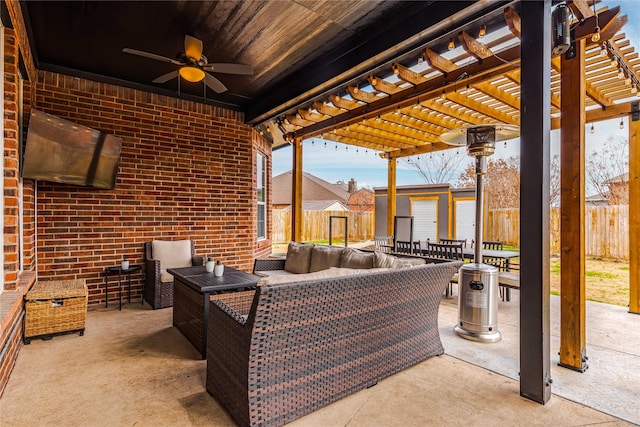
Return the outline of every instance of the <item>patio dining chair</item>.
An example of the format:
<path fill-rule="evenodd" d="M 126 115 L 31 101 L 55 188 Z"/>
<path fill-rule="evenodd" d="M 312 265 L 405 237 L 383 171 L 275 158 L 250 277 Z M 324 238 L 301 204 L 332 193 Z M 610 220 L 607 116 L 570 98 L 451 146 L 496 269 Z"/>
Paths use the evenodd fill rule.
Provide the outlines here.
<path fill-rule="evenodd" d="M 464 260 L 463 248 L 463 244 L 453 244 L 435 243 L 427 242 L 425 255 L 432 258 L 456 260 Z M 458 283 L 458 272 L 452 278 L 445 291 L 445 297 L 452 295 L 453 287 L 453 283 Z"/>
<path fill-rule="evenodd" d="M 461 244 L 465 249 L 467 246 L 467 240 L 465 239 L 450 239 L 440 238 L 438 243 L 445 244 Z"/>
<path fill-rule="evenodd" d="M 421 250 L 421 245 L 419 240 L 411 242 L 412 241 L 396 241 L 396 250 L 398 253 L 415 254 L 420 254 Z"/>
<path fill-rule="evenodd" d="M 387 252 L 391 252 L 393 248 L 393 237 L 391 236 L 375 236 L 374 239 L 375 249 L 376 251 Z"/>
<path fill-rule="evenodd" d="M 483 262 L 486 264 L 492 265 L 496 267 L 501 271 L 505 271 L 505 263 L 504 259 L 500 258 L 488 257 L 483 257 Z M 483 249 L 488 250 L 503 250 L 504 242 L 502 241 L 483 241 Z"/>

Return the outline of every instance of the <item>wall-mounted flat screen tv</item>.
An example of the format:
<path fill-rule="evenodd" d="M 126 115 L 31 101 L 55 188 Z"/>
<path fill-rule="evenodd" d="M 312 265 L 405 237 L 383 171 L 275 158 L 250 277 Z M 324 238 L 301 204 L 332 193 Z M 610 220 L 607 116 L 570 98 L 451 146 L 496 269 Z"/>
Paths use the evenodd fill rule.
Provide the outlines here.
<path fill-rule="evenodd" d="M 22 176 L 26 178 L 107 189 L 111 189 L 115 186 L 121 151 L 122 141 L 119 137 L 68 121 L 40 111 L 32 110 L 30 117 L 29 126 L 23 160 Z"/>

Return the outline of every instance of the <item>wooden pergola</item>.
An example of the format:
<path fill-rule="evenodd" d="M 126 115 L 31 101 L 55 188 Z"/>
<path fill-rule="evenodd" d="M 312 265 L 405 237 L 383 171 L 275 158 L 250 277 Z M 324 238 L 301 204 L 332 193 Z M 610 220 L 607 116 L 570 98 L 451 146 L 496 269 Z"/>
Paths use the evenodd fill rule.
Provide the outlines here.
<path fill-rule="evenodd" d="M 560 364 L 579 371 L 586 369 L 585 306 L 585 246 L 584 242 L 585 182 L 585 124 L 627 116 L 629 120 L 630 312 L 640 313 L 640 164 L 638 149 L 640 127 L 639 90 L 640 60 L 626 35 L 620 32 L 627 20 L 618 7 L 594 9 L 592 0 L 575 0 L 568 3 L 573 13 L 571 47 L 567 53 L 549 58 L 551 2 L 522 2 L 520 12 L 509 6 L 428 43 L 418 51 L 384 64 L 344 86 L 341 92 L 330 93 L 280 117 L 274 124 L 283 134 L 280 142 L 294 145 L 294 168 L 292 224 L 292 240 L 300 240 L 302 225 L 301 191 L 302 173 L 302 142 L 304 138 L 316 137 L 377 151 L 388 160 L 388 234 L 393 234 L 393 221 L 396 211 L 396 158 L 452 148 L 440 142 L 440 136 L 449 130 L 469 125 L 506 123 L 521 126 L 522 195 L 530 182 L 523 176 L 546 162 L 546 184 L 548 193 L 548 130 L 561 129 L 561 335 Z M 539 302 L 548 297 L 548 277 L 544 278 L 544 270 L 548 271 L 548 219 L 538 214 L 531 219 L 539 224 L 538 235 L 521 227 L 522 247 L 521 296 Z M 545 197 L 543 170 L 539 177 L 535 171 L 534 189 Z M 522 221 L 526 221 L 531 202 L 521 199 Z M 542 290 L 542 294 L 529 295 L 527 281 Z M 537 200 L 533 208 L 546 207 L 548 212 L 548 201 Z M 528 261 L 535 277 L 527 277 Z M 543 393 L 532 400 L 546 401 Z M 527 76 L 531 68 L 541 72 Z M 600 38 L 592 37 L 598 26 Z M 548 305 L 540 315 L 548 316 Z M 482 28 L 486 35 L 478 37 Z"/>

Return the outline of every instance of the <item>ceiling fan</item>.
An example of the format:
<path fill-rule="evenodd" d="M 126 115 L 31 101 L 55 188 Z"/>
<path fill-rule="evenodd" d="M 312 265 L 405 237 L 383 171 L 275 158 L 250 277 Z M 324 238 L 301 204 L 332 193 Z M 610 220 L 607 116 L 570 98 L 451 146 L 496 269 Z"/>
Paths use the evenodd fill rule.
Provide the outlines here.
<path fill-rule="evenodd" d="M 227 90 L 226 85 L 208 72 L 244 75 L 253 75 L 253 68 L 249 65 L 230 63 L 209 63 L 206 57 L 202 54 L 203 44 L 201 40 L 193 36 L 185 35 L 185 50 L 177 55 L 178 60 L 147 52 L 129 48 L 124 48 L 123 52 L 174 64 L 180 66 L 179 69 L 160 76 L 153 80 L 154 83 L 164 83 L 179 76 L 190 82 L 198 82 L 204 80 L 206 85 L 217 93 L 221 93 Z"/>

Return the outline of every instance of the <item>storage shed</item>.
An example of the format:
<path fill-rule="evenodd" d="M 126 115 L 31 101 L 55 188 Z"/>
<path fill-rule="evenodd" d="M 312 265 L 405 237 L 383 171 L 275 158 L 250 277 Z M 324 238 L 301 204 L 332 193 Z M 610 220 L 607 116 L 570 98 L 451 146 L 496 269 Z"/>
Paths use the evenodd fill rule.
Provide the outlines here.
<path fill-rule="evenodd" d="M 396 192 L 396 217 L 414 217 L 413 240 L 425 240 L 437 241 L 441 238 L 466 239 L 470 243 L 474 236 L 475 224 L 475 188 L 451 188 L 450 184 L 398 186 Z M 387 187 L 375 189 L 375 236 L 391 235 L 387 232 Z M 398 218 L 397 240 L 410 240 L 410 219 Z"/>

